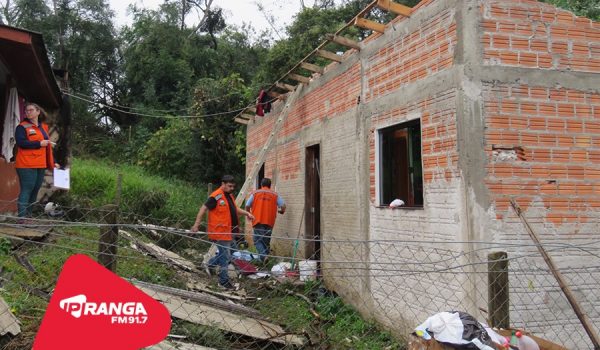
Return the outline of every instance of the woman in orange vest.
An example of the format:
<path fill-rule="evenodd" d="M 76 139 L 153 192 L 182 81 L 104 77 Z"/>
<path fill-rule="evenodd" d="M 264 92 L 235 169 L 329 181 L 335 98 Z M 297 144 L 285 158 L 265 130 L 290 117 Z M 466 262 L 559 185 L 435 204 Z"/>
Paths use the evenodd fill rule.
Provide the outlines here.
<path fill-rule="evenodd" d="M 264 263 L 270 253 L 270 243 L 272 232 L 275 222 L 278 209 L 280 214 L 284 214 L 286 207 L 284 200 L 275 192 L 271 190 L 271 181 L 268 177 L 261 180 L 261 189 L 254 192 L 247 201 L 246 206 L 255 217 L 253 224 L 254 233 L 253 238 L 254 244 L 261 259 Z"/>
<path fill-rule="evenodd" d="M 207 268 L 210 275 L 210 270 L 220 267 L 219 276 L 219 284 L 222 288 L 234 290 L 237 289 L 230 283 L 228 273 L 228 267 L 230 260 L 230 251 L 234 234 L 240 234 L 238 215 L 245 215 L 250 221 L 254 220 L 254 216 L 248 212 L 237 207 L 232 193 L 235 188 L 234 176 L 226 175 L 222 177 L 222 183 L 220 187 L 210 195 L 206 202 L 201 207 L 198 213 L 195 223 L 190 230 L 193 232 L 198 232 L 200 224 L 206 212 L 208 212 L 208 219 L 207 228 L 208 238 L 218 246 L 218 253 L 209 260 Z"/>
<path fill-rule="evenodd" d="M 46 169 L 51 169 L 55 166 L 52 151 L 52 143 L 49 138 L 48 125 L 42 122 L 42 118 L 45 118 L 45 112 L 36 103 L 26 103 L 25 108 L 26 118 L 18 125 L 15 131 L 15 138 L 17 146 L 16 167 L 20 185 L 20 191 L 18 199 L 18 217 L 24 217 L 31 216 L 32 208 L 32 204 L 36 202 L 39 191 L 43 182 Z"/>

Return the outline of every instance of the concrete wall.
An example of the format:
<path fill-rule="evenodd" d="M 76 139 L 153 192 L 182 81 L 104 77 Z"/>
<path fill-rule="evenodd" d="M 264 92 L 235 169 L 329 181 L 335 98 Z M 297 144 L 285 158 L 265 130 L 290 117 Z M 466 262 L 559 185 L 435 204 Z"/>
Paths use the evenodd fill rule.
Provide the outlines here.
<path fill-rule="evenodd" d="M 309 85 L 298 88 L 287 100 L 294 100 L 272 157 L 266 164 L 267 175 L 274 172 L 278 188 L 289 203 L 290 213 L 279 218 L 274 234 L 289 237 L 276 243 L 277 252 L 290 255 L 304 206 L 304 153 L 307 145 L 321 144 L 324 261 L 356 261 L 352 264 L 325 263 L 325 281 L 367 315 L 402 333 L 435 312 L 457 308 L 485 318 L 478 308 L 487 306 L 487 275 L 475 272 L 485 271 L 487 245 L 476 242 L 524 242 L 524 247 L 506 246 L 509 255 L 535 252 L 527 235 L 507 204 L 514 196 L 547 242 L 567 242 L 593 238 L 600 228 L 600 169 L 597 165 L 600 154 L 600 25 L 548 5 L 526 0 L 422 0 L 410 18 L 398 18 L 388 25 L 385 33 L 373 35 L 361 43 L 361 51 L 347 51 L 344 63 L 330 65 L 322 77 L 315 75 Z M 377 129 L 415 119 L 421 120 L 425 202 L 423 209 L 388 209 L 378 204 L 376 133 Z M 541 275 L 534 278 L 537 288 L 533 294 L 516 277 L 511 277 L 515 298 L 510 299 L 514 322 L 552 338 L 560 323 L 576 330 L 576 322 L 559 300 L 540 305 L 538 314 L 529 311 L 557 289 L 552 277 Z M 248 127 L 248 165 L 252 163 L 286 101 L 278 102 L 273 113 Z M 417 260 L 442 269 L 450 263 L 464 267 L 455 274 L 398 274 L 400 265 L 408 267 Z M 582 253 L 568 253 L 558 259 L 562 267 L 579 266 Z M 580 291 L 591 306 L 598 306 L 597 298 Z M 459 253 L 483 249 L 477 255 Z M 560 308 L 564 319 L 555 315 Z M 542 324 L 550 330 L 545 335 Z"/>

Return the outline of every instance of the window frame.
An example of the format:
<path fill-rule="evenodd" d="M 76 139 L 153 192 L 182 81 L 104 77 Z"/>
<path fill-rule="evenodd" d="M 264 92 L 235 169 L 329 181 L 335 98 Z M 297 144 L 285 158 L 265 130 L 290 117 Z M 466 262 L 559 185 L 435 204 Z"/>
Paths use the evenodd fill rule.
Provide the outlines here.
<path fill-rule="evenodd" d="M 423 142 L 422 123 L 421 118 L 415 118 L 382 126 L 375 129 L 375 203 L 377 208 L 389 208 L 389 204 L 384 204 L 383 195 L 383 186 L 384 182 L 383 177 L 383 150 L 382 148 L 384 133 L 392 129 L 398 130 L 407 129 L 412 126 L 417 125 L 419 126 L 421 144 L 420 142 L 421 181 L 424 185 L 423 147 Z M 395 209 L 416 210 L 421 210 L 425 208 L 425 191 L 423 187 L 422 199 L 423 205 L 405 205 Z M 410 142 L 407 146 L 409 153 L 409 163 L 412 156 L 410 152 L 411 145 Z M 409 179 L 411 174 L 409 173 Z"/>

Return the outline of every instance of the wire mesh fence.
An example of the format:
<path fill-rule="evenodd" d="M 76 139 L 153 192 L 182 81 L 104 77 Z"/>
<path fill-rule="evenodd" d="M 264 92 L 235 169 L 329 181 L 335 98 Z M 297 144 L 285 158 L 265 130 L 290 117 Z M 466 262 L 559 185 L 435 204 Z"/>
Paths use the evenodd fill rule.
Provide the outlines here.
<path fill-rule="evenodd" d="M 7 215 L 0 219 L 0 318 L 0 349 L 30 349 L 63 264 L 70 255 L 81 253 L 91 256 L 156 299 L 162 301 L 169 310 L 173 320 L 170 336 L 154 349 L 397 349 L 406 349 L 409 334 L 431 315 L 445 311 L 466 311 L 482 323 L 521 329 L 568 349 L 593 349 L 592 344 L 555 277 L 538 250 L 539 246 L 526 240 L 503 242 L 440 242 L 405 240 L 344 241 L 323 239 L 319 242 L 321 259 L 308 261 L 295 256 L 279 256 L 276 251 L 263 262 L 251 246 L 232 249 L 226 274 L 235 288 L 226 290 L 219 285 L 218 267 L 207 264 L 218 249 L 203 232 L 193 233 L 188 230 L 190 223 L 155 219 L 132 213 L 121 213 L 113 206 L 96 208 L 34 207 L 32 218 L 24 219 Z M 555 239 L 543 246 L 553 259 L 597 333 L 600 319 L 600 297 L 597 286 L 600 279 L 600 241 L 592 239 Z M 295 246 L 312 242 L 275 235 L 272 240 Z M 545 224 L 533 218 L 533 227 Z M 600 227 L 596 221 L 591 227 Z"/>

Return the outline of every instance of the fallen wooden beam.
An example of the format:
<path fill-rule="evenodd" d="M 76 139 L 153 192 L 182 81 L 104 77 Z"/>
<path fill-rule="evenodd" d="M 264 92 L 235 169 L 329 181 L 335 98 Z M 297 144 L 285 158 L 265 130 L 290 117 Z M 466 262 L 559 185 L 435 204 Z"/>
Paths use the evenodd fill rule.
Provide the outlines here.
<path fill-rule="evenodd" d="M 0 296 L 0 337 L 10 333 L 14 336 L 21 334 L 20 323 L 16 317 L 12 313 L 7 303 Z"/>
<path fill-rule="evenodd" d="M 300 65 L 300 68 L 307 70 L 314 73 L 323 74 L 324 70 L 324 68 L 317 65 L 306 62 L 302 62 Z"/>
<path fill-rule="evenodd" d="M 344 60 L 343 59 L 340 55 L 336 55 L 338 54 L 325 50 L 321 49 L 316 51 L 317 55 L 326 59 L 336 62 L 340 63 Z"/>
<path fill-rule="evenodd" d="M 384 33 L 386 26 L 386 25 L 363 18 L 356 18 L 354 25 L 359 27 L 381 33 Z"/>
<path fill-rule="evenodd" d="M 296 87 L 292 85 L 283 83 L 282 82 L 278 82 L 275 84 L 276 88 L 286 91 L 294 91 Z"/>
<path fill-rule="evenodd" d="M 302 336 L 288 334 L 280 326 L 270 322 L 246 316 L 216 308 L 186 299 L 172 294 L 154 290 L 147 288 L 141 288 L 144 292 L 165 305 L 170 312 L 172 317 L 198 324 L 212 327 L 216 327 L 222 330 L 254 338 L 286 345 L 291 345 L 302 346 L 306 341 Z"/>
<path fill-rule="evenodd" d="M 288 73 L 288 78 L 299 82 L 302 83 L 307 84 L 310 82 L 310 78 L 299 75 L 298 74 L 290 73 L 289 75 Z"/>
<path fill-rule="evenodd" d="M 243 118 L 236 117 L 234 120 L 235 122 L 246 125 L 250 124 L 250 121 L 246 119 L 241 119 Z"/>
<path fill-rule="evenodd" d="M 195 265 L 191 262 L 175 253 L 158 246 L 157 244 L 143 242 L 136 238 L 128 232 L 123 230 L 119 230 L 119 233 L 129 239 L 133 248 L 148 254 L 165 263 L 173 265 L 185 271 L 199 273 Z"/>
<path fill-rule="evenodd" d="M 330 34 L 326 34 L 326 39 L 332 42 L 351 48 L 359 50 L 361 49 L 359 42 L 353 40 L 342 36 Z"/>
<path fill-rule="evenodd" d="M 0 225 L 0 226 L 0 233 L 6 235 L 18 238 L 37 241 L 42 240 L 49 235 L 50 227 L 32 228 L 21 226 L 8 226 L 5 224 Z"/>
<path fill-rule="evenodd" d="M 214 291 L 208 288 L 208 286 L 199 282 L 190 282 L 185 285 L 189 290 L 201 292 L 222 298 L 231 300 L 236 301 L 241 301 L 256 300 L 256 298 L 237 295 L 235 294 Z"/>
<path fill-rule="evenodd" d="M 411 17 L 410 16 L 412 12 L 412 8 L 395 2 L 390 0 L 378 0 L 377 3 L 377 7 L 378 7 L 389 12 L 391 12 L 395 14 L 407 17 Z"/>

